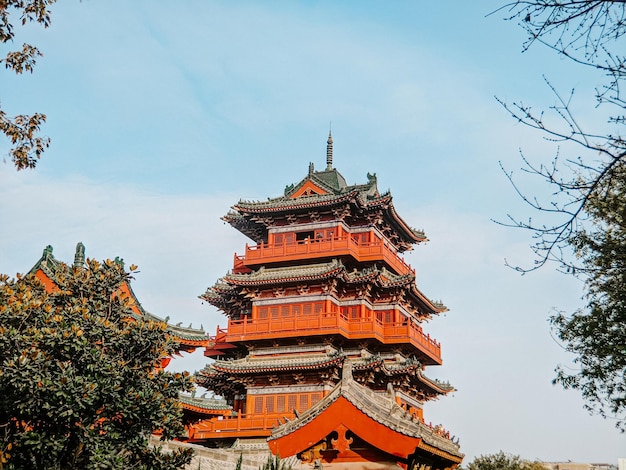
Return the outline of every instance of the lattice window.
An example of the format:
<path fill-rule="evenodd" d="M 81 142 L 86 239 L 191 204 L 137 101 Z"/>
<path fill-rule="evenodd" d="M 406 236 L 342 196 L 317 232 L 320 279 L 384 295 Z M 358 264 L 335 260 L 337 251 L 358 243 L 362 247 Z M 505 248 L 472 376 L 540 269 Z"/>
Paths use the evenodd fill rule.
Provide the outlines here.
<path fill-rule="evenodd" d="M 312 313 L 312 305 L 309 303 L 307 303 L 303 305 L 303 314 L 306 315 L 311 315 Z"/>
<path fill-rule="evenodd" d="M 276 406 L 276 411 L 279 412 L 284 412 L 285 410 L 285 396 L 283 395 L 279 395 L 278 397 L 277 395 Z"/>
<path fill-rule="evenodd" d="M 274 408 L 274 396 L 267 396 L 266 399 L 266 410 L 268 413 L 272 413 L 275 411 Z"/>
<path fill-rule="evenodd" d="M 293 394 L 289 395 L 288 396 L 288 407 L 287 411 L 291 412 L 295 409 L 297 408 L 297 395 Z"/>
<path fill-rule="evenodd" d="M 275 306 L 271 307 L 270 306 L 270 310 L 271 318 L 278 318 L 279 312 L 279 307 Z"/>
<path fill-rule="evenodd" d="M 309 395 L 307 394 L 300 394 L 299 397 L 299 405 L 298 410 L 302 412 L 309 408 Z"/>
<path fill-rule="evenodd" d="M 322 394 L 320 393 L 312 393 L 311 396 L 311 406 L 313 406 L 318 403 L 321 399 L 322 398 Z"/>
<path fill-rule="evenodd" d="M 321 314 L 324 310 L 324 306 L 323 302 L 318 302 L 314 303 L 314 313 L 317 314 Z"/>
<path fill-rule="evenodd" d="M 259 414 L 263 413 L 263 397 L 255 397 L 254 402 L 254 412 L 255 414 Z"/>
<path fill-rule="evenodd" d="M 268 317 L 269 310 L 268 307 L 260 307 L 259 310 L 259 319 L 267 319 Z"/>
<path fill-rule="evenodd" d="M 302 306 L 300 305 L 293 305 L 292 308 L 292 313 L 294 316 L 298 316 L 301 315 L 302 311 Z"/>
<path fill-rule="evenodd" d="M 290 306 L 288 305 L 283 305 L 280 310 L 281 312 L 281 316 L 284 317 L 288 317 L 290 314 Z"/>

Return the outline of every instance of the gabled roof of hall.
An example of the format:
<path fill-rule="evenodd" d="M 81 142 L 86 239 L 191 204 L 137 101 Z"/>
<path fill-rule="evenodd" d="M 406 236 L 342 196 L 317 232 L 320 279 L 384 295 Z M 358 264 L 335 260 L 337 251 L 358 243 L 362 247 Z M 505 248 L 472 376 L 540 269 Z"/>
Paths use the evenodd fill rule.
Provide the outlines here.
<path fill-rule="evenodd" d="M 367 387 L 359 384 L 352 378 L 352 369 L 353 365 L 351 361 L 344 361 L 342 378 L 333 390 L 315 405 L 299 415 L 296 419 L 287 422 L 273 429 L 271 435 L 268 439 L 270 446 L 272 441 L 280 440 L 306 427 L 310 423 L 324 414 L 327 409 L 340 399 L 345 399 L 370 419 L 397 433 L 421 440 L 428 448 L 453 461 L 459 463 L 464 455 L 460 451 L 458 443 L 445 436 L 436 428 L 430 427 L 404 410 L 396 403 L 393 388 L 384 394 L 375 392 Z M 310 436 L 311 440 L 315 440 L 319 436 Z M 352 431 L 358 434 L 357 429 Z M 422 446 L 421 441 L 418 447 Z"/>
<path fill-rule="evenodd" d="M 195 328 L 190 325 L 187 327 L 182 327 L 180 323 L 173 325 L 168 322 L 169 317 L 164 319 L 144 309 L 144 308 L 137 298 L 129 283 L 124 284 L 131 298 L 131 303 L 134 315 L 150 320 L 158 322 L 163 322 L 167 324 L 166 331 L 180 342 L 192 346 L 205 346 L 209 339 L 203 328 Z M 42 257 L 36 262 L 29 272 L 29 274 L 34 274 L 41 270 L 50 282 L 55 285 L 59 270 L 66 264 L 56 259 L 53 254 L 53 247 L 49 244 L 43 251 Z M 73 267 L 83 267 L 85 264 L 85 247 L 80 241 L 76 247 Z M 123 260 L 116 256 L 114 262 L 123 265 Z"/>

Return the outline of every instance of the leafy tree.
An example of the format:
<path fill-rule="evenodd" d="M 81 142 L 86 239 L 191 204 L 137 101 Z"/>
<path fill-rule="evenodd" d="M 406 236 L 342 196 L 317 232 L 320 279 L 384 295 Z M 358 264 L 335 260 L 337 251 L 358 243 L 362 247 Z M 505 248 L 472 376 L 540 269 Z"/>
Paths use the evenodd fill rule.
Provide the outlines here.
<path fill-rule="evenodd" d="M 559 337 L 570 351 L 578 354 L 574 362 L 580 367 L 572 372 L 560 367 L 555 381 L 566 387 L 581 390 L 588 409 L 603 416 L 618 416 L 617 425 L 622 431 L 626 430 L 626 310 L 626 213 L 626 162 L 622 162 L 612 171 L 613 177 L 595 190 L 588 199 L 586 209 L 594 225 L 580 231 L 570 240 L 587 273 L 587 308 L 579 310 L 570 316 L 560 314 L 553 316 L 551 320 Z"/>
<path fill-rule="evenodd" d="M 496 454 L 484 455 L 475 458 L 468 466 L 468 470 L 545 470 L 545 467 L 538 461 L 530 462 L 522 459 L 518 456 L 505 453 L 501 451 Z"/>
<path fill-rule="evenodd" d="M 174 352 L 177 346 L 166 333 L 164 323 L 145 320 L 131 311 L 128 296 L 121 295 L 120 287 L 132 279 L 120 264 L 109 260 L 102 263 L 89 259 L 84 267 L 70 267 L 63 265 L 57 270 L 53 287 L 48 289 L 33 275 L 11 279 L 4 275 L 0 279 L 0 468 L 72 469 L 76 468 L 105 469 L 175 469 L 187 464 L 191 458 L 191 450 L 164 453 L 161 448 L 148 446 L 148 440 L 154 431 L 161 433 L 162 439 L 171 439 L 183 434 L 182 411 L 177 400 L 179 391 L 188 391 L 192 387 L 189 375 L 167 372 L 160 369 L 160 359 Z"/>
<path fill-rule="evenodd" d="M 50 142 L 49 138 L 38 135 L 42 124 L 46 121 L 46 115 L 39 113 L 28 115 L 18 115 L 11 118 L 0 107 L 0 130 L 9 140 L 12 146 L 9 151 L 11 159 L 18 170 L 35 167 L 38 160 Z M 10 15 L 18 16 L 20 25 L 32 22 L 36 22 L 47 28 L 50 24 L 50 15 L 49 6 L 57 0 L 0 0 L 0 44 L 6 44 L 13 41 L 15 37 L 15 29 Z M 4 63 L 5 67 L 19 74 L 26 72 L 32 73 L 38 57 L 43 56 L 37 47 L 24 43 L 21 50 L 11 51 L 4 58 L 0 59 L 0 63 Z"/>
<path fill-rule="evenodd" d="M 550 197 L 544 200 L 526 193 L 511 173 L 506 172 L 517 192 L 532 209 L 535 216 L 526 220 L 510 216 L 505 225 L 531 230 L 535 241 L 532 247 L 537 257 L 532 267 L 514 267 L 524 273 L 542 267 L 549 261 L 557 261 L 560 270 L 580 277 L 585 281 L 587 305 L 570 316 L 558 314 L 551 318 L 551 324 L 566 349 L 576 355 L 574 361 L 579 367 L 572 371 L 558 367 L 555 382 L 580 391 L 590 411 L 616 418 L 617 427 L 626 432 L 626 304 L 623 297 L 626 290 L 625 254 L 626 250 L 625 222 L 626 212 L 626 139 L 622 138 L 626 121 L 626 102 L 620 91 L 626 75 L 625 37 L 626 31 L 626 2 L 619 0 L 586 1 L 568 0 L 519 0 L 508 3 L 499 10 L 507 12 L 507 19 L 516 21 L 529 34 L 524 49 L 540 43 L 575 63 L 599 71 L 599 84 L 595 93 L 598 111 L 608 116 L 606 126 L 598 130 L 588 130 L 580 116 L 574 116 L 571 106 L 575 91 L 564 97 L 547 81 L 556 98 L 556 104 L 546 114 L 520 102 L 502 103 L 516 120 L 543 133 L 545 138 L 558 143 L 577 144 L 582 154 L 562 157 L 559 153 L 548 163 L 533 164 L 522 155 L 525 171 L 544 180 L 550 189 Z"/>

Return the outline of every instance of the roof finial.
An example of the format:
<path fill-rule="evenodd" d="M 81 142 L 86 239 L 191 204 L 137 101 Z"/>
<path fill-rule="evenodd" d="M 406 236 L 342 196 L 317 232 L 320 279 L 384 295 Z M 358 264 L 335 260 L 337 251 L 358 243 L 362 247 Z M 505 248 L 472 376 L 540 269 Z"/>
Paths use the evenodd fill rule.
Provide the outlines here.
<path fill-rule="evenodd" d="M 329 171 L 333 169 L 332 167 L 333 159 L 333 141 L 332 136 L 331 129 L 329 129 L 329 134 L 327 142 L 327 156 L 326 160 L 327 164 L 326 171 Z"/>
<path fill-rule="evenodd" d="M 75 256 L 74 261 L 74 265 L 72 265 L 76 268 L 81 268 L 84 266 L 85 262 L 85 247 L 82 242 L 79 242 L 76 246 Z"/>

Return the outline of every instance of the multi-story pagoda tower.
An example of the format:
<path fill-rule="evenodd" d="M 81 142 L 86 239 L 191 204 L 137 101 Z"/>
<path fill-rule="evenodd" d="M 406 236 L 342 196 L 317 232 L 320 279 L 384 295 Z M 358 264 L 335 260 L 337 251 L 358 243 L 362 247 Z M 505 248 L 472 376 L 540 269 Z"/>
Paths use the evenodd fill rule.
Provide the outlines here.
<path fill-rule="evenodd" d="M 426 378 L 425 367 L 442 364 L 440 344 L 422 330 L 423 322 L 447 309 L 440 303 L 431 301 L 416 287 L 414 270 L 402 258 L 402 253 L 427 239 L 422 231 L 411 229 L 395 211 L 390 193 L 379 193 L 376 176 L 368 174 L 366 184 L 349 185 L 333 165 L 332 138 L 329 134 L 326 169 L 317 172 L 311 163 L 306 177 L 297 184 L 286 186 L 283 196 L 263 201 L 239 201 L 223 219 L 253 241 L 242 255 L 235 255 L 233 269 L 201 297 L 221 310 L 228 318 L 227 329 L 218 328 L 204 354 L 215 359 L 196 376 L 198 384 L 222 396 L 233 411 L 189 425 L 189 441 L 223 445 L 236 439 L 266 437 L 271 451 L 283 457 L 297 455 L 301 461 L 339 468 L 377 468 L 399 465 L 416 469 L 451 469 L 463 460 L 458 445 L 443 428 L 424 423 L 423 403 L 454 390 L 449 384 Z"/>

